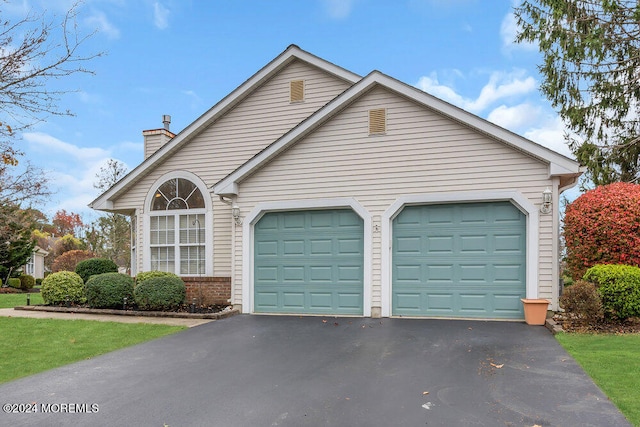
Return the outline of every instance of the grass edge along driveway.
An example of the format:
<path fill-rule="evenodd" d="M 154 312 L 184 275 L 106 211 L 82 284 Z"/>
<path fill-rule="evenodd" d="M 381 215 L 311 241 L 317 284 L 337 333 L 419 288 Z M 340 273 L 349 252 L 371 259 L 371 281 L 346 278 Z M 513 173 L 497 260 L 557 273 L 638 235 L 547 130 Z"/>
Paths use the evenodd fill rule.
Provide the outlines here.
<path fill-rule="evenodd" d="M 565 349 L 577 362 L 634 426 L 640 426 L 640 334 L 623 334 L 619 335 L 607 334 L 578 334 L 560 333 L 555 337 Z"/>
<path fill-rule="evenodd" d="M 187 327 L 139 323 L 135 324 L 76 320 L 40 319 L 6 317 L 0 319 L 0 327 L 3 337 L 0 349 L 0 383 L 6 382 L 82 360 L 87 359 L 109 352 L 178 332 Z"/>

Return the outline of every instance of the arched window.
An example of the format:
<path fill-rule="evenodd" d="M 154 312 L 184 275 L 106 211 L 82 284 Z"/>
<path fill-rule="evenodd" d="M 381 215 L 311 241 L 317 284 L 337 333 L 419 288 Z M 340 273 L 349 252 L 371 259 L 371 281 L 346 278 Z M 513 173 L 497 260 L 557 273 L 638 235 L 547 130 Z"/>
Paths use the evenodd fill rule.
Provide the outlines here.
<path fill-rule="evenodd" d="M 156 188 L 150 201 L 149 230 L 150 269 L 171 272 L 181 276 L 200 275 L 205 274 L 206 268 L 206 231 L 207 223 L 205 219 L 206 213 L 204 197 L 198 186 L 188 179 L 178 177 L 166 180 Z"/>

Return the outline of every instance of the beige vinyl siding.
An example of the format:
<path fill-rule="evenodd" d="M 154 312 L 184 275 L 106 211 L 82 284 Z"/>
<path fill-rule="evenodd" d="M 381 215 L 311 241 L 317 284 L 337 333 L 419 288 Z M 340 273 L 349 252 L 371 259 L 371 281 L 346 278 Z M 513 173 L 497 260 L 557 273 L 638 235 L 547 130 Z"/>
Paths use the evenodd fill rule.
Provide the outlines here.
<path fill-rule="evenodd" d="M 277 75 L 257 89 L 233 109 L 187 143 L 164 163 L 158 165 L 115 202 L 115 210 L 136 209 L 147 213 L 148 207 L 144 205 L 145 198 L 153 185 L 162 175 L 173 171 L 186 170 L 197 175 L 209 188 L 346 89 L 350 85 L 336 77 L 297 59 L 287 66 Z M 231 229 L 230 208 L 213 195 L 214 247 L 214 274 L 220 276 L 229 275 L 231 268 Z M 305 80 L 305 101 L 300 103 L 289 103 L 290 80 Z M 139 267 L 141 268 L 144 245 L 141 239 L 138 248 Z"/>
<path fill-rule="evenodd" d="M 535 205 L 539 205 L 542 191 L 553 183 L 548 178 L 548 167 L 540 161 L 423 107 L 380 88 L 375 88 L 328 122 L 240 184 L 239 205 L 245 215 L 258 202 L 319 198 L 353 197 L 373 215 L 374 224 L 391 204 L 400 196 L 411 194 L 484 191 L 489 190 L 516 190 L 522 193 Z M 540 222 L 540 280 L 540 297 L 552 298 L 554 292 L 552 258 L 552 215 L 540 215 Z M 380 273 L 381 249 L 382 245 L 380 233 L 373 233 L 373 307 L 379 307 L 381 303 Z M 387 131 L 385 135 L 368 136 L 368 111 L 374 108 L 387 108 Z M 235 281 L 238 286 L 242 276 L 241 253 L 241 229 L 236 238 Z M 240 286 L 235 287 L 234 303 L 241 303 Z"/>

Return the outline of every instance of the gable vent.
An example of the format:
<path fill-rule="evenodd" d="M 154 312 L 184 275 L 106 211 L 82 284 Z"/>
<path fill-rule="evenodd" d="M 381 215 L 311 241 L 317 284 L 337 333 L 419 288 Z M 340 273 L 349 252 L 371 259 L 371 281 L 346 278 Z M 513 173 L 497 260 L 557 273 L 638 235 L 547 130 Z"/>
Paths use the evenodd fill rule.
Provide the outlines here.
<path fill-rule="evenodd" d="M 369 110 L 369 135 L 378 134 L 382 134 L 386 132 L 386 111 L 385 107 L 380 109 L 373 109 Z"/>
<path fill-rule="evenodd" d="M 304 101 L 304 80 L 294 80 L 290 82 L 290 102 L 300 102 Z"/>

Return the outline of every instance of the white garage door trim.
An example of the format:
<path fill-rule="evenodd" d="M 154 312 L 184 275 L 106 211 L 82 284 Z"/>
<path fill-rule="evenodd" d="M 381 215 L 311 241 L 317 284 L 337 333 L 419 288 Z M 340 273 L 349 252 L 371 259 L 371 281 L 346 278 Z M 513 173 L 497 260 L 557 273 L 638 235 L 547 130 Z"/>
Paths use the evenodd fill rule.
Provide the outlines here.
<path fill-rule="evenodd" d="M 372 279 L 372 221 L 370 213 L 358 202 L 352 198 L 330 198 L 326 199 L 290 200 L 258 203 L 245 218 L 243 224 L 243 234 L 242 238 L 243 252 L 242 281 L 242 313 L 254 313 L 254 301 L 253 297 L 254 289 L 253 265 L 254 253 L 254 226 L 265 213 L 272 212 L 279 212 L 299 210 L 318 209 L 351 208 L 364 222 L 364 264 L 363 279 L 364 283 L 363 296 L 363 316 L 371 317 L 372 291 L 371 287 Z"/>
<path fill-rule="evenodd" d="M 510 201 L 526 215 L 526 298 L 538 298 L 538 270 L 539 248 L 538 242 L 539 230 L 539 220 L 538 209 L 522 194 L 516 191 L 481 191 L 477 192 L 454 192 L 400 196 L 385 212 L 382 217 L 382 242 L 386 242 L 386 247 L 382 250 L 381 259 L 381 309 L 383 317 L 390 317 L 392 308 L 391 269 L 391 255 L 392 223 L 394 219 L 404 206 L 412 205 L 475 202 L 487 202 Z"/>

